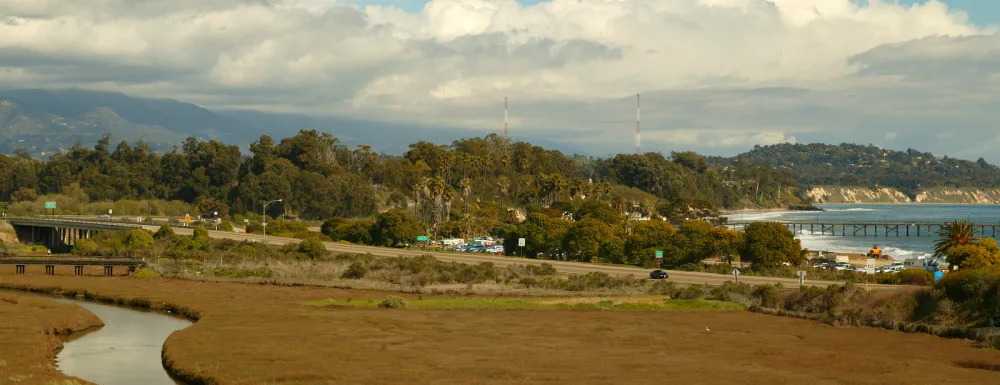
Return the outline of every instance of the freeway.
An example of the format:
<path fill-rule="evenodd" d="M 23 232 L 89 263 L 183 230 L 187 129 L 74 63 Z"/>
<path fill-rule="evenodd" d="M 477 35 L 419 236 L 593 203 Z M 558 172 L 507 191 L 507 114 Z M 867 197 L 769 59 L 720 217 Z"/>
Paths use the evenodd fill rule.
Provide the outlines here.
<path fill-rule="evenodd" d="M 337 243 L 325 243 L 327 250 L 334 252 L 347 253 L 369 254 L 386 257 L 412 257 L 429 255 L 443 261 L 476 264 L 483 262 L 490 262 L 497 266 L 504 267 L 512 265 L 519 265 L 550 263 L 558 272 L 566 274 L 585 274 L 591 272 L 602 272 L 613 276 L 622 277 L 633 275 L 637 278 L 647 278 L 651 269 L 646 269 L 628 266 L 584 263 L 577 262 L 542 260 L 484 254 L 424 251 Z M 682 284 L 700 284 L 717 285 L 733 280 L 733 276 L 709 273 L 668 270 L 670 275 L 670 280 Z M 214 238 L 266 243 L 272 245 L 284 245 L 290 243 L 299 243 L 298 239 L 223 231 L 208 230 L 209 236 Z M 753 285 L 781 283 L 787 287 L 798 287 L 798 279 L 788 278 L 740 276 L 739 281 Z M 815 286 L 826 286 L 840 283 L 832 281 L 814 281 L 806 279 L 805 284 Z M 173 227 L 175 234 L 189 235 L 193 233 L 193 228 Z M 900 286 L 890 285 L 878 285 L 872 284 L 871 289 L 896 289 Z M 158 230 L 158 226 L 142 226 L 146 229 L 154 232 Z"/>

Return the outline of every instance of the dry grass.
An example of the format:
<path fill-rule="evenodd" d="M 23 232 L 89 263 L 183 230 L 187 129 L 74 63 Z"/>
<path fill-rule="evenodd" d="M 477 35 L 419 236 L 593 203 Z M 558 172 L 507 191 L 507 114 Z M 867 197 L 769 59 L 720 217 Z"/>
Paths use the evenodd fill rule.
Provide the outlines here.
<path fill-rule="evenodd" d="M 449 310 L 318 307 L 303 304 L 329 298 L 340 301 L 382 301 L 388 293 L 311 287 L 288 287 L 159 279 L 28 276 L 0 276 L 0 284 L 64 288 L 104 298 L 141 296 L 150 303 L 167 302 L 198 312 L 202 318 L 195 325 L 172 335 L 164 346 L 168 364 L 189 379 L 214 380 L 221 384 L 442 383 L 664 383 L 664 378 L 677 383 L 720 384 L 775 384 L 786 383 L 839 384 L 996 383 L 999 373 L 985 369 L 1000 365 L 1000 351 L 975 350 L 965 341 L 867 328 L 841 329 L 811 321 L 741 312 L 640 312 L 593 310 Z M 409 302 L 420 301 L 420 296 L 403 294 Z M 1 340 L 0 351 L 6 350 L 7 340 Z"/>
<path fill-rule="evenodd" d="M 95 328 L 103 325 L 97 317 L 79 306 L 63 304 L 5 293 L 0 293 L 0 383 L 45 384 L 77 384 L 85 382 L 77 378 L 65 376 L 58 371 L 54 364 L 55 355 L 62 346 L 60 338 L 74 332 Z"/>

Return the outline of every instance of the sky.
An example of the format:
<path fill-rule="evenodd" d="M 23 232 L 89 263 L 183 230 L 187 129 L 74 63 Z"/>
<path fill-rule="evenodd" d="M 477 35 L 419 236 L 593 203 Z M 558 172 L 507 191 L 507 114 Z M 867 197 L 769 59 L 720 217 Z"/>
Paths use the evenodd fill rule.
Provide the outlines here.
<path fill-rule="evenodd" d="M 715 155 L 732 155 L 756 146 L 785 142 L 868 143 L 896 149 L 914 148 L 938 154 L 1000 163 L 1000 43 L 1000 2 L 980 0 L 546 0 L 79 0 L 0 0 L 0 85 L 13 88 L 81 88 L 118 91 L 137 96 L 173 98 L 216 109 L 252 109 L 419 124 L 430 127 L 467 128 L 476 132 L 503 131 L 503 98 L 509 98 L 509 127 L 513 139 L 543 138 L 569 144 L 595 155 L 633 152 L 637 94 L 641 94 L 642 151 L 692 150 Z"/>

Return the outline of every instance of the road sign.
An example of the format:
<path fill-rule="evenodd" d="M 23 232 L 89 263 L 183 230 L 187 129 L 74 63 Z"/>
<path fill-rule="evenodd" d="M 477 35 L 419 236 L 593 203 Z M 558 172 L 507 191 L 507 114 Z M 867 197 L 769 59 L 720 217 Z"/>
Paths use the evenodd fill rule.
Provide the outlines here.
<path fill-rule="evenodd" d="M 656 250 L 655 253 L 655 258 L 658 259 L 662 259 L 663 257 L 663 251 L 661 250 Z"/>
<path fill-rule="evenodd" d="M 525 238 L 519 238 L 518 241 L 518 246 L 520 247 L 524 247 L 526 245 L 526 241 Z"/>
<path fill-rule="evenodd" d="M 56 207 L 56 202 L 54 201 L 46 201 L 45 204 L 45 209 L 55 209 Z"/>
<path fill-rule="evenodd" d="M 419 241 L 428 241 L 429 239 L 429 237 L 425 235 L 419 235 L 421 236 L 417 236 L 416 240 Z"/>
<path fill-rule="evenodd" d="M 734 275 L 734 277 L 737 283 L 739 282 L 738 279 L 739 274 L 740 276 L 740 270 L 739 272 L 738 268 L 734 268 L 733 272 L 732 270 L 732 275 Z"/>
<path fill-rule="evenodd" d="M 796 272 L 796 274 L 799 278 L 799 281 L 800 285 L 804 284 L 804 279 L 806 276 L 806 271 L 802 270 L 800 270 Z"/>
<path fill-rule="evenodd" d="M 185 223 L 189 223 L 191 222 L 191 218 L 189 214 L 186 214 L 185 217 Z"/>
<path fill-rule="evenodd" d="M 866 260 L 866 265 L 865 270 L 866 274 L 875 274 L 875 260 L 871 258 L 870 258 Z"/>

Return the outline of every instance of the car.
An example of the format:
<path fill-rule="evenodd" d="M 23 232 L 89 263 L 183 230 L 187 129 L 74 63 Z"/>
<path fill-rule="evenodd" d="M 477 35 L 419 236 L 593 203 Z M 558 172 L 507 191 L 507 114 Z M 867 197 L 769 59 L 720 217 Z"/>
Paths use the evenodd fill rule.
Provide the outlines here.
<path fill-rule="evenodd" d="M 100 219 L 109 219 L 112 217 L 108 214 L 102 214 L 97 217 Z"/>
<path fill-rule="evenodd" d="M 666 271 L 657 269 L 659 270 L 655 270 L 650 273 L 650 279 L 665 279 L 669 277 L 669 275 Z"/>

